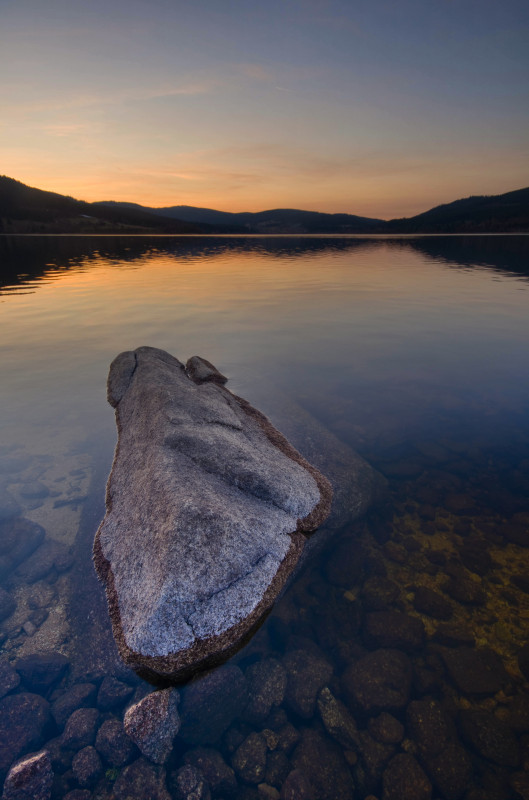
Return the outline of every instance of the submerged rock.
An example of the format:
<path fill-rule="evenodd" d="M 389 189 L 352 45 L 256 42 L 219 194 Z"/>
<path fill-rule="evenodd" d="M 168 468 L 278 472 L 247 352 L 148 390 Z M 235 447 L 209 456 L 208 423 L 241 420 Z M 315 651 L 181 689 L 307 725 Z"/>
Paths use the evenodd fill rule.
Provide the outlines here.
<path fill-rule="evenodd" d="M 155 763 L 163 764 L 172 749 L 172 742 L 180 727 L 180 720 L 177 710 L 179 695 L 175 689 L 165 689 L 158 691 L 152 692 L 128 709 L 124 717 L 124 729 L 145 756 Z"/>
<path fill-rule="evenodd" d="M 48 702 L 40 696 L 32 693 L 21 693 L 14 695 L 10 695 L 0 700 L 0 776 L 5 775 L 5 771 L 15 760 L 25 753 L 40 746 L 43 742 L 50 723 L 51 716 Z"/>
<path fill-rule="evenodd" d="M 123 659 L 132 666 L 179 678 L 194 668 L 216 662 L 231 652 L 262 618 L 284 586 L 306 543 L 304 533 L 314 530 L 329 515 L 332 493 L 330 483 L 287 442 L 262 414 L 223 387 L 224 378 L 210 364 L 194 357 L 187 370 L 177 359 L 160 350 L 146 347 L 119 355 L 110 366 L 107 398 L 116 411 L 119 440 L 107 490 L 107 513 L 94 543 L 95 566 L 106 587 L 114 634 Z"/>
<path fill-rule="evenodd" d="M 2 796 L 3 800 L 50 800 L 53 779 L 53 772 L 48 751 L 44 750 L 24 759 L 11 767 L 6 779 Z"/>
<path fill-rule="evenodd" d="M 244 709 L 248 700 L 247 682 L 240 668 L 232 664 L 227 664 L 206 674 L 186 686 L 182 693 L 180 738 L 191 744 L 212 744 L 216 742 L 231 723 Z"/>

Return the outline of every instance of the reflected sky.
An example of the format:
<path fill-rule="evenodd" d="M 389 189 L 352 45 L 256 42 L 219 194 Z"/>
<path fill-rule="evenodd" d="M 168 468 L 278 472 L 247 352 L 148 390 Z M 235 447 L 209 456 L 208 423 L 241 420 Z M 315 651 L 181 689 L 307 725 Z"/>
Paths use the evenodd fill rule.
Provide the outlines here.
<path fill-rule="evenodd" d="M 114 422 L 105 400 L 105 383 L 109 362 L 120 351 L 146 345 L 161 347 L 183 359 L 197 353 L 209 359 L 231 378 L 230 387 L 258 404 L 259 386 L 271 382 L 299 398 L 359 398 L 353 410 L 362 426 L 376 426 L 393 414 L 396 427 L 430 421 L 449 404 L 468 410 L 477 397 L 489 404 L 519 409 L 529 397 L 529 328 L 527 275 L 516 275 L 516 264 L 527 263 L 528 237 L 461 237 L 457 245 L 453 237 L 421 237 L 410 240 L 366 239 L 180 240 L 24 239 L 2 240 L 4 263 L 8 263 L 13 288 L 5 288 L 0 296 L 0 361 L 2 365 L 2 426 L 19 426 L 21 438 L 33 425 L 61 426 L 66 418 L 82 438 L 108 435 Z M 457 247 L 466 253 L 467 262 L 453 261 Z M 470 260 L 473 245 L 477 263 Z"/>

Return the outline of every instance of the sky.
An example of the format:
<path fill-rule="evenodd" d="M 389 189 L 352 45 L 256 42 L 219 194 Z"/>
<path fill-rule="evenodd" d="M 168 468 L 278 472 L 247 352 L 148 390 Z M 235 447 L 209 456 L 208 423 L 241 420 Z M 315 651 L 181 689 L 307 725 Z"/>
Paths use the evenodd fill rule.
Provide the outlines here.
<path fill-rule="evenodd" d="M 0 173 L 37 187 L 89 201 L 106 200 L 132 201 L 151 206 L 192 205 L 230 211 L 257 211 L 273 208 L 299 208 L 389 219 L 414 214 L 468 195 L 501 193 L 529 186 L 529 2 L 521 0 L 163 0 L 0 0 Z"/>

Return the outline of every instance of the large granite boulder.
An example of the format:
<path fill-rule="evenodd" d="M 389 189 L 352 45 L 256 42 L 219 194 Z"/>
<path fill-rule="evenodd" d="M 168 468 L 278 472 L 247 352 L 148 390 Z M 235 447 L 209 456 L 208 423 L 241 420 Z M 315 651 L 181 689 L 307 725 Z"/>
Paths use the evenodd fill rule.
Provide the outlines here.
<path fill-rule="evenodd" d="M 107 398 L 116 411 L 118 443 L 107 490 L 107 513 L 97 533 L 94 546 L 95 566 L 105 584 L 113 629 L 122 658 L 131 666 L 179 679 L 195 669 L 216 663 L 232 652 L 262 618 L 284 586 L 305 547 L 306 534 L 320 525 L 330 513 L 332 490 L 328 481 L 291 446 L 264 415 L 223 387 L 226 380 L 210 363 L 195 357 L 185 365 L 163 351 L 146 347 L 119 355 L 110 366 Z"/>

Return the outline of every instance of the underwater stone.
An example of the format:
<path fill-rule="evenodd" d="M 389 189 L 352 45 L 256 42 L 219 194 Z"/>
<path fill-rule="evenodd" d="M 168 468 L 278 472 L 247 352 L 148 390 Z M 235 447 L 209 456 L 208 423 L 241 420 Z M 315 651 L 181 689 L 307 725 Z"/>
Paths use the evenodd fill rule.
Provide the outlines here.
<path fill-rule="evenodd" d="M 134 757 L 138 755 L 138 749 L 125 732 L 122 722 L 115 717 L 111 717 L 103 722 L 97 733 L 95 744 L 96 749 L 111 767 L 122 767 L 131 761 Z"/>
<path fill-rule="evenodd" d="M 43 742 L 51 721 L 50 708 L 48 702 L 40 696 L 32 693 L 21 693 L 5 697 L 0 702 L 0 775 L 5 775 L 5 771 L 15 760 L 28 751 L 37 749 Z"/>
<path fill-rule="evenodd" d="M 349 767 L 343 753 L 342 748 L 327 737 L 312 729 L 308 728 L 303 732 L 301 740 L 294 752 L 291 763 L 294 768 L 300 770 L 308 779 L 318 800 L 349 800 L 356 796 L 354 784 Z"/>
<path fill-rule="evenodd" d="M 407 753 L 398 753 L 390 762 L 383 775 L 383 800 L 418 800 L 430 800 L 432 793 L 432 786 L 426 775 L 417 761 L 413 756 Z"/>
<path fill-rule="evenodd" d="M 107 514 L 97 533 L 94 548 L 95 566 L 106 587 L 114 634 L 123 660 L 131 666 L 181 678 L 197 667 L 217 663 L 237 647 L 262 618 L 284 586 L 303 550 L 307 533 L 320 525 L 330 513 L 332 490 L 327 480 L 290 445 L 262 414 L 209 377 L 202 383 L 193 371 L 162 350 L 146 347 L 119 355 L 111 365 L 108 383 L 108 400 L 116 409 L 118 444 L 107 488 Z"/>
<path fill-rule="evenodd" d="M 171 800 L 166 787 L 166 773 L 164 768 L 149 762 L 145 758 L 140 758 L 123 769 L 113 786 L 113 800 L 148 800 Z"/>
<path fill-rule="evenodd" d="M 103 769 L 100 757 L 93 746 L 87 746 L 79 751 L 74 757 L 72 763 L 72 770 L 81 787 L 87 787 L 91 786 L 97 781 L 101 774 Z"/>
<path fill-rule="evenodd" d="M 66 723 L 62 736 L 62 743 L 64 747 L 77 750 L 81 749 L 94 743 L 98 726 L 100 721 L 100 715 L 96 708 L 80 708 L 73 712 Z"/>
<path fill-rule="evenodd" d="M 48 752 L 45 750 L 28 757 L 12 766 L 5 781 L 2 800 L 50 800 L 53 779 L 53 773 L 50 758 Z"/>
<path fill-rule="evenodd" d="M 145 756 L 155 763 L 163 764 L 172 749 L 172 742 L 180 727 L 180 720 L 177 710 L 179 695 L 175 689 L 166 689 L 151 693 L 130 707 L 126 712 L 124 718 L 124 730 Z"/>
<path fill-rule="evenodd" d="M 6 591 L 0 587 L 0 620 L 2 620 L 9 616 L 15 611 L 16 607 L 16 602 L 12 596 Z"/>
<path fill-rule="evenodd" d="M 15 663 L 15 668 L 22 678 L 27 688 L 33 691 L 45 693 L 54 684 L 62 678 L 69 664 L 69 660 L 61 653 L 55 651 L 51 651 L 47 653 L 37 653 L 19 658 Z"/>
<path fill-rule="evenodd" d="M 244 709 L 248 701 L 247 681 L 239 667 L 229 664 L 201 676 L 183 689 L 180 713 L 182 724 L 179 737 L 191 744 L 214 744 L 231 723 Z"/>
<path fill-rule="evenodd" d="M 21 508 L 14 498 L 6 488 L 0 485 L 0 521 L 5 521 L 17 516 L 21 512 Z"/>

